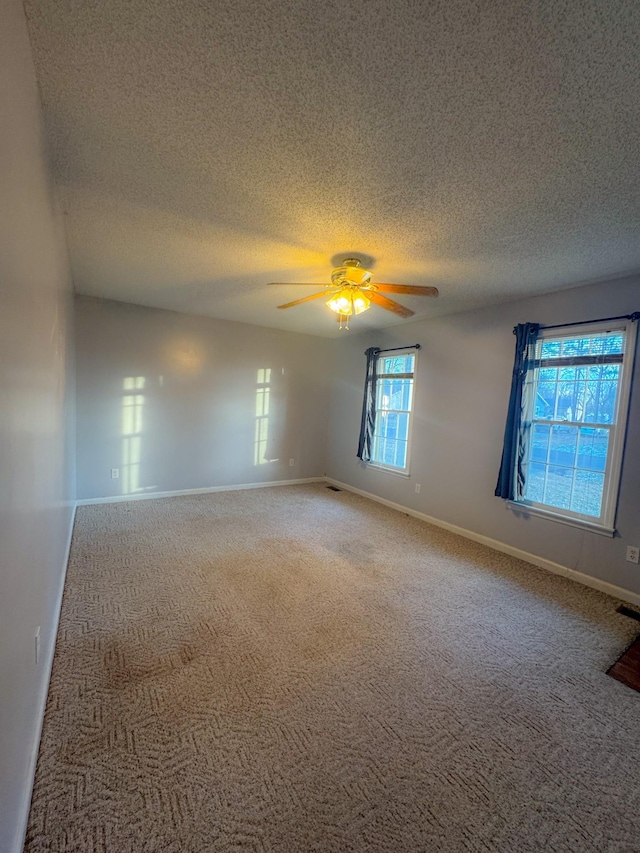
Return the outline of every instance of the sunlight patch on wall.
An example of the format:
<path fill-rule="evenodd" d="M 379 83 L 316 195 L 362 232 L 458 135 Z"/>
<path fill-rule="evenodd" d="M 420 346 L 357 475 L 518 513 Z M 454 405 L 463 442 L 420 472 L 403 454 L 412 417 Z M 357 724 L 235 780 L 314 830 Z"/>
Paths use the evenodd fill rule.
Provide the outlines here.
<path fill-rule="evenodd" d="M 130 494 L 141 491 L 140 482 L 140 465 L 143 422 L 145 377 L 126 377 L 123 381 L 123 390 L 121 419 L 122 441 L 122 457 L 120 477 L 122 494 Z"/>
<path fill-rule="evenodd" d="M 267 458 L 269 427 L 271 380 L 271 368 L 261 368 L 257 371 L 255 436 L 254 447 L 254 465 L 261 465 L 272 461 L 278 461 Z"/>

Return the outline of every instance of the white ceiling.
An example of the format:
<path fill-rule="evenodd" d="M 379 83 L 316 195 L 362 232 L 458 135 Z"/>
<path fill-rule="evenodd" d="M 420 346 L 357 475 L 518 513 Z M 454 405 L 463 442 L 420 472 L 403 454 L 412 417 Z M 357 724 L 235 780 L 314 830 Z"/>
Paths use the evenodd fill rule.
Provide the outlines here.
<path fill-rule="evenodd" d="M 335 262 L 353 253 L 369 256 L 378 281 L 438 286 L 440 298 L 397 297 L 421 318 L 475 307 L 640 269 L 640 232 L 640 4 L 633 0 L 200 0 L 29 0 L 25 1 L 57 180 L 65 210 L 74 281 L 80 293 L 320 335 L 336 335 L 336 322 L 322 299 L 284 312 L 275 306 L 315 291 L 297 287 L 266 288 L 267 281 L 327 281 Z M 352 329 L 406 322 L 376 307 L 353 321 Z"/>

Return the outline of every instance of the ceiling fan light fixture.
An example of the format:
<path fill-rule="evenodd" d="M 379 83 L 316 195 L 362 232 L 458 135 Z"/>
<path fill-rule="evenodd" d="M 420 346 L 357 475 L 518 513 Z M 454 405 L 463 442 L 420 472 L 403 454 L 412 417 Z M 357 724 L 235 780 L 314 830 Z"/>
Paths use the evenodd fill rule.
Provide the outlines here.
<path fill-rule="evenodd" d="M 354 311 L 355 314 L 359 314 L 362 313 L 370 308 L 371 304 L 370 300 L 362 293 L 357 293 L 359 294 L 354 295 L 352 299 Z"/>
<path fill-rule="evenodd" d="M 334 312 L 343 316 L 349 316 L 353 314 L 359 314 L 369 309 L 371 304 L 369 299 L 361 292 L 347 286 L 332 295 L 326 304 Z"/>

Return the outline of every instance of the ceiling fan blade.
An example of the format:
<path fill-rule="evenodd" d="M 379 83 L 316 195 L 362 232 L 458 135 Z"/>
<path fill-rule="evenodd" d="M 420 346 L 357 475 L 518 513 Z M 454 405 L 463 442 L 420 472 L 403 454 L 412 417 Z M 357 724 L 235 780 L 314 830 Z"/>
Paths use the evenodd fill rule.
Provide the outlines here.
<path fill-rule="evenodd" d="M 266 286 L 296 286 L 319 287 L 327 287 L 327 282 L 319 283 L 312 283 L 290 282 L 269 282 Z"/>
<path fill-rule="evenodd" d="M 435 297 L 439 295 L 439 291 L 436 287 L 426 286 L 417 286 L 394 284 L 387 284 L 375 283 L 375 287 L 379 290 L 383 292 L 406 294 L 410 295 Z"/>
<path fill-rule="evenodd" d="M 325 296 L 335 293 L 335 288 L 330 289 L 322 291 L 323 292 L 313 294 L 309 296 L 278 306 L 276 306 L 280 309 L 284 309 L 288 308 Z"/>
<path fill-rule="evenodd" d="M 373 303 L 402 317 L 408 317 L 413 316 L 414 312 L 378 293 L 373 291 L 369 291 L 365 294 Z"/>

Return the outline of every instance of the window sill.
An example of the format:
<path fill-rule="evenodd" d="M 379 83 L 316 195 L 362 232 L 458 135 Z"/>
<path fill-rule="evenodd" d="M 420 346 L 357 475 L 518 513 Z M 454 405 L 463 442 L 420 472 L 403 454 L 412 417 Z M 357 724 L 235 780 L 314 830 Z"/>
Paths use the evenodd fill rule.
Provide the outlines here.
<path fill-rule="evenodd" d="M 506 504 L 512 511 L 526 515 L 533 515 L 570 526 L 585 530 L 604 536 L 612 538 L 615 534 L 615 528 L 609 528 L 598 524 L 584 520 L 561 515 L 555 512 L 520 502 L 507 500 Z"/>
<path fill-rule="evenodd" d="M 375 463 L 369 462 L 365 462 L 366 467 L 381 471 L 397 476 L 407 479 L 410 478 L 410 473 L 407 471 L 398 470 Z"/>

